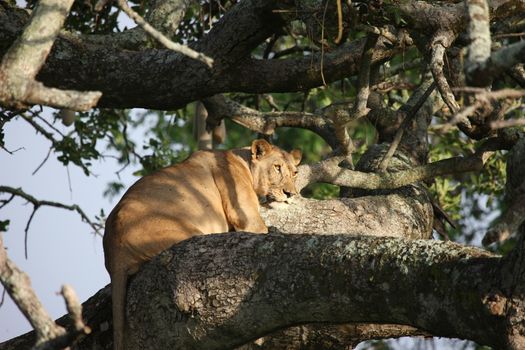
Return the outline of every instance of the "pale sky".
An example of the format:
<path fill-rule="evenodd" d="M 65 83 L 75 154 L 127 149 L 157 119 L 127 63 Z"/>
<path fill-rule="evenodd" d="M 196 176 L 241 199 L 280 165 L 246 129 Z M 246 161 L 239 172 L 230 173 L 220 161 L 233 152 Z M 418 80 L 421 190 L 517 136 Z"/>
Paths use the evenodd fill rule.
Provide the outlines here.
<path fill-rule="evenodd" d="M 33 206 L 20 199 L 16 199 L 0 211 L 0 220 L 11 219 L 8 232 L 3 234 L 9 257 L 23 270 L 27 273 L 37 294 L 52 317 L 57 318 L 63 315 L 66 311 L 62 297 L 56 294 L 65 282 L 73 286 L 82 302 L 110 282 L 103 263 L 102 238 L 93 236 L 91 227 L 80 220 L 80 216 L 75 212 L 49 207 L 41 207 L 34 216 L 28 235 L 28 260 L 24 256 L 24 229 Z M 43 137 L 35 134 L 34 129 L 20 118 L 5 124 L 5 143 L 8 150 L 23 148 L 11 155 L 0 149 L 0 183 L 7 186 L 18 187 L 37 198 L 60 202 L 67 204 L 79 204 L 92 219 L 103 207 L 107 215 L 115 203 L 111 203 L 102 195 L 107 183 L 117 178 L 113 171 L 120 168 L 113 159 L 109 158 L 103 161 L 95 162 L 92 171 L 98 177 L 86 177 L 78 166 L 69 165 L 72 191 L 69 190 L 67 168 L 56 159 L 57 154 L 52 154 L 44 166 L 34 176 L 30 175 L 45 157 L 51 144 Z M 0 342 L 30 330 L 30 325 L 12 302 L 8 295 L 0 310 Z M 136 180 L 130 168 L 121 173 L 121 179 L 128 186 Z M 57 123 L 59 128 L 67 130 L 64 126 Z"/>

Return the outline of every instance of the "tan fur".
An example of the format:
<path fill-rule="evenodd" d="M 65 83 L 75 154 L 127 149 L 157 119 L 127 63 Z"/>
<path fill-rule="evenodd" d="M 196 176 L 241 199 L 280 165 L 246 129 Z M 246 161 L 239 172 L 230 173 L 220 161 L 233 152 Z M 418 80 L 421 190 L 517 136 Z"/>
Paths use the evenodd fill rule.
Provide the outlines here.
<path fill-rule="evenodd" d="M 297 193 L 294 184 L 294 178 L 297 172 L 296 168 L 301 158 L 301 151 L 295 150 L 289 153 L 271 145 L 264 140 L 255 140 L 250 148 L 227 151 L 198 151 L 183 162 L 139 179 L 126 193 L 110 214 L 106 222 L 105 233 L 103 241 L 106 267 L 109 272 L 112 283 L 114 350 L 124 350 L 125 310 L 126 288 L 128 276 L 137 272 L 142 264 L 172 245 L 195 235 L 233 231 L 245 231 L 257 233 L 267 233 L 267 229 L 259 213 L 258 197 L 266 197 L 271 200 L 282 201 Z"/>

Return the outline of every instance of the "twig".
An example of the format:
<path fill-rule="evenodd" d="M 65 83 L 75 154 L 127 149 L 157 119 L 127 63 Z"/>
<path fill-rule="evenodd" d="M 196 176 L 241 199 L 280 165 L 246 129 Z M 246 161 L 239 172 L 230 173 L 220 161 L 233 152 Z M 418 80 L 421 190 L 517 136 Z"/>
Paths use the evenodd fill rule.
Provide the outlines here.
<path fill-rule="evenodd" d="M 350 114 L 344 111 L 340 108 L 330 109 L 326 109 L 326 116 L 331 119 L 334 124 L 336 140 L 338 140 L 340 152 L 346 156 L 351 165 L 352 163 L 351 155 L 354 150 L 354 146 L 352 140 L 347 131 L 347 125 L 351 122 L 367 115 L 369 111 L 367 107 L 368 98 L 370 93 L 370 70 L 372 58 L 379 35 L 371 32 L 367 37 L 360 60 L 359 81 L 359 88 L 354 105 Z"/>
<path fill-rule="evenodd" d="M 32 173 L 32 175 L 35 175 L 41 168 L 46 162 L 49 159 L 52 149 L 53 148 L 49 148 L 48 152 L 46 156 L 43 160 L 38 166 Z"/>
<path fill-rule="evenodd" d="M 213 65 L 213 59 L 202 53 L 196 51 L 184 45 L 179 44 L 174 42 L 157 30 L 152 26 L 137 13 L 130 8 L 125 0 L 118 0 L 117 2 L 120 8 L 132 19 L 145 31 L 167 48 L 180 53 L 194 59 L 198 60 L 202 62 L 211 68 Z"/>
<path fill-rule="evenodd" d="M 396 133 L 392 142 L 391 143 L 389 148 L 382 160 L 379 167 L 380 172 L 385 172 L 389 164 L 390 160 L 394 154 L 401 140 L 404 133 L 405 128 L 407 128 L 422 106 L 427 99 L 434 90 L 437 84 L 428 80 L 421 85 L 417 92 L 414 93 L 411 98 L 416 99 L 417 97 L 416 103 L 412 106 L 408 112 L 403 111 L 405 110 L 400 111 L 407 114 Z M 419 96 L 420 91 L 424 91 L 421 97 Z M 410 100 L 406 102 L 408 106 L 410 101 Z"/>
<path fill-rule="evenodd" d="M 325 22 L 326 14 L 328 6 L 328 2 L 326 2 L 323 13 L 321 27 L 321 54 L 320 67 L 320 71 L 321 79 L 323 83 L 323 86 L 327 86 L 327 84 L 324 75 L 324 63 L 325 49 L 324 51 L 325 45 L 325 36 L 324 38 L 325 32 Z"/>
<path fill-rule="evenodd" d="M 0 146 L 0 148 L 1 148 L 9 154 L 12 155 L 17 152 L 21 150 L 22 150 L 26 149 L 24 147 L 20 147 L 14 150 L 10 150 L 3 146 Z"/>
<path fill-rule="evenodd" d="M 52 124 L 49 122 L 44 118 L 39 115 L 41 114 L 36 114 L 35 117 L 42 121 L 50 128 L 60 135 L 60 136 L 65 137 L 65 135 L 58 129 Z"/>
<path fill-rule="evenodd" d="M 30 117 L 24 114 L 22 114 L 22 118 L 33 127 L 36 131 L 40 133 L 45 137 L 52 143 L 53 147 L 56 147 L 58 144 L 58 142 L 51 133 L 45 130 L 41 125 L 36 122 Z"/>
<path fill-rule="evenodd" d="M 43 65 L 73 3 L 73 0 L 40 0 L 32 12 L 30 21 L 17 41 L 12 45 L 4 56 L 0 65 L 0 100 L 4 105 L 16 108 L 23 108 L 35 104 L 43 104 L 59 108 L 65 108 L 77 110 L 88 110 L 96 104 L 103 93 L 95 91 L 82 92 L 70 90 L 61 90 L 54 88 L 48 88 L 34 79 Z"/>
<path fill-rule="evenodd" d="M 33 210 L 26 224 L 26 226 L 24 230 L 24 249 L 25 259 L 28 259 L 28 233 L 30 225 L 33 219 L 36 212 L 39 208 L 39 205 L 34 205 Z"/>

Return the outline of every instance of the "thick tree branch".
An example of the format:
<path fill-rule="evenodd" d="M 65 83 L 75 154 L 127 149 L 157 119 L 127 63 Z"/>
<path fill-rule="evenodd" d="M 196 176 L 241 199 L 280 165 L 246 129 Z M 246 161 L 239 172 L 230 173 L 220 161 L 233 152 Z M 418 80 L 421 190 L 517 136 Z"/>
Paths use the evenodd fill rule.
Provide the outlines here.
<path fill-rule="evenodd" d="M 473 171 L 477 171 L 482 169 L 491 152 L 481 152 L 481 153 L 463 157 L 455 157 L 408 169 L 396 172 L 379 174 L 377 173 L 367 173 L 349 170 L 338 167 L 333 165 L 341 161 L 341 158 L 333 158 L 310 165 L 301 165 L 299 168 L 299 175 L 296 181 L 296 188 L 301 189 L 311 183 L 322 182 L 330 183 L 335 185 L 373 190 L 376 189 L 393 189 L 408 185 L 420 181 L 433 179 L 438 176 L 463 173 Z"/>
<path fill-rule="evenodd" d="M 15 108 L 21 108 L 35 104 L 43 104 L 55 107 L 77 110 L 87 110 L 95 106 L 101 95 L 101 92 L 82 92 L 70 90 L 62 90 L 46 87 L 41 83 L 34 80 L 43 65 L 73 3 L 73 0 L 40 0 L 33 11 L 29 23 L 20 36 L 3 57 L 0 67 L 0 103 Z"/>
<path fill-rule="evenodd" d="M 164 253 L 143 269 L 131 283 L 128 307 L 134 311 L 128 314 L 132 331 L 129 348 L 162 348 L 196 346 L 200 348 L 230 348 L 271 332 L 277 327 L 312 322 L 393 322 L 401 324 L 417 324 L 418 328 L 433 329 L 434 335 L 472 339 L 479 343 L 505 349 L 520 349 L 510 344 L 518 344 L 523 339 L 520 330 L 523 322 L 509 323 L 516 311 L 520 316 L 523 310 L 519 303 L 520 294 L 511 294 L 515 287 L 523 284 L 523 264 L 515 257 L 501 259 L 481 250 L 446 242 L 416 241 L 388 238 L 355 238 L 339 235 L 322 237 L 305 235 L 289 236 L 269 235 L 228 234 L 193 238 Z M 102 348 L 108 348 L 108 341 L 103 332 L 79 345 L 81 349 L 97 344 Z M 503 281 L 504 289 L 493 289 Z M 454 322 L 450 321 L 449 315 L 454 315 Z M 468 311 L 457 314 L 458 309 Z M 507 302 L 507 308 L 499 308 Z"/>

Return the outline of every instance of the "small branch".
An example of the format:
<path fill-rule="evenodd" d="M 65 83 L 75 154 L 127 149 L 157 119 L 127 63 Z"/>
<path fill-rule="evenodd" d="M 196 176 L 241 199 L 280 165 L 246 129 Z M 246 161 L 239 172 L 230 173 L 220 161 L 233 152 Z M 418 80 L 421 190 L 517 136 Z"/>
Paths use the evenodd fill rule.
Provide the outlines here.
<path fill-rule="evenodd" d="M 393 141 L 392 141 L 388 150 L 381 162 L 379 168 L 380 172 L 385 172 L 388 167 L 390 160 L 396 151 L 398 146 L 401 141 L 405 129 L 408 128 L 414 118 L 427 99 L 434 90 L 436 86 L 435 82 L 428 80 L 421 85 L 404 107 L 411 105 L 411 101 L 415 100 L 416 102 L 413 106 L 409 107 L 410 109 L 407 114 L 402 108 L 401 113 L 406 113 L 406 115 L 401 125 L 395 135 Z"/>
<path fill-rule="evenodd" d="M 0 186 L 0 192 L 7 193 L 20 197 L 31 203 L 34 207 L 34 210 L 31 216 L 31 219 L 35 211 L 43 206 L 48 206 L 60 208 L 65 209 L 72 211 L 76 211 L 81 217 L 83 221 L 90 225 L 96 235 L 102 236 L 101 231 L 102 227 L 103 226 L 90 220 L 83 210 L 76 204 L 70 205 L 66 205 L 62 203 L 44 200 L 39 200 L 32 196 L 26 193 L 19 188 L 14 188 L 6 186 Z M 29 222 L 27 228 L 28 228 L 30 221 Z"/>
<path fill-rule="evenodd" d="M 175 43 L 163 34 L 154 28 L 143 18 L 137 13 L 130 8 L 125 0 L 118 0 L 117 2 L 120 8 L 132 19 L 145 31 L 167 48 L 174 51 L 182 54 L 194 59 L 202 62 L 211 68 L 213 65 L 213 59 L 186 46 L 181 44 Z"/>
<path fill-rule="evenodd" d="M 21 114 L 22 118 L 29 124 L 38 132 L 40 133 L 52 143 L 53 147 L 55 147 L 58 145 L 58 141 L 54 138 L 52 134 L 45 129 L 39 124 L 35 121 L 34 122 L 33 118 L 25 114 Z"/>
<path fill-rule="evenodd" d="M 443 99 L 449 108 L 452 114 L 456 114 L 459 109 L 459 105 L 457 103 L 443 72 L 445 51 L 449 46 L 455 36 L 453 32 L 447 31 L 443 31 L 435 34 L 432 40 L 431 49 L 430 68 L 439 91 Z M 468 120 L 463 122 L 467 124 Z"/>
<path fill-rule="evenodd" d="M 24 230 L 24 250 L 25 258 L 28 259 L 28 234 L 30 226 L 31 223 L 37 210 L 39 209 L 39 205 L 34 205 L 33 210 L 26 224 L 26 226 Z"/>
<path fill-rule="evenodd" d="M 15 196 L 13 193 L 8 199 L 4 200 L 0 200 L 1 206 L 0 204 L 0 209 L 1 209 L 11 202 L 14 198 Z"/>
<path fill-rule="evenodd" d="M 43 104 L 58 108 L 66 108 L 76 110 L 87 110 L 95 106 L 101 96 L 101 92 L 82 92 L 70 90 L 61 90 L 54 88 L 48 88 L 34 79 L 44 63 L 73 3 L 73 0 L 40 0 L 32 13 L 31 19 L 21 35 L 4 56 L 0 65 L 0 102 L 7 106 L 18 108 L 25 108 L 34 104 Z"/>
<path fill-rule="evenodd" d="M 35 175 L 41 168 L 46 162 L 49 159 L 52 149 L 53 148 L 49 148 L 48 152 L 46 156 L 43 160 L 38 166 L 32 173 L 32 175 Z"/>

